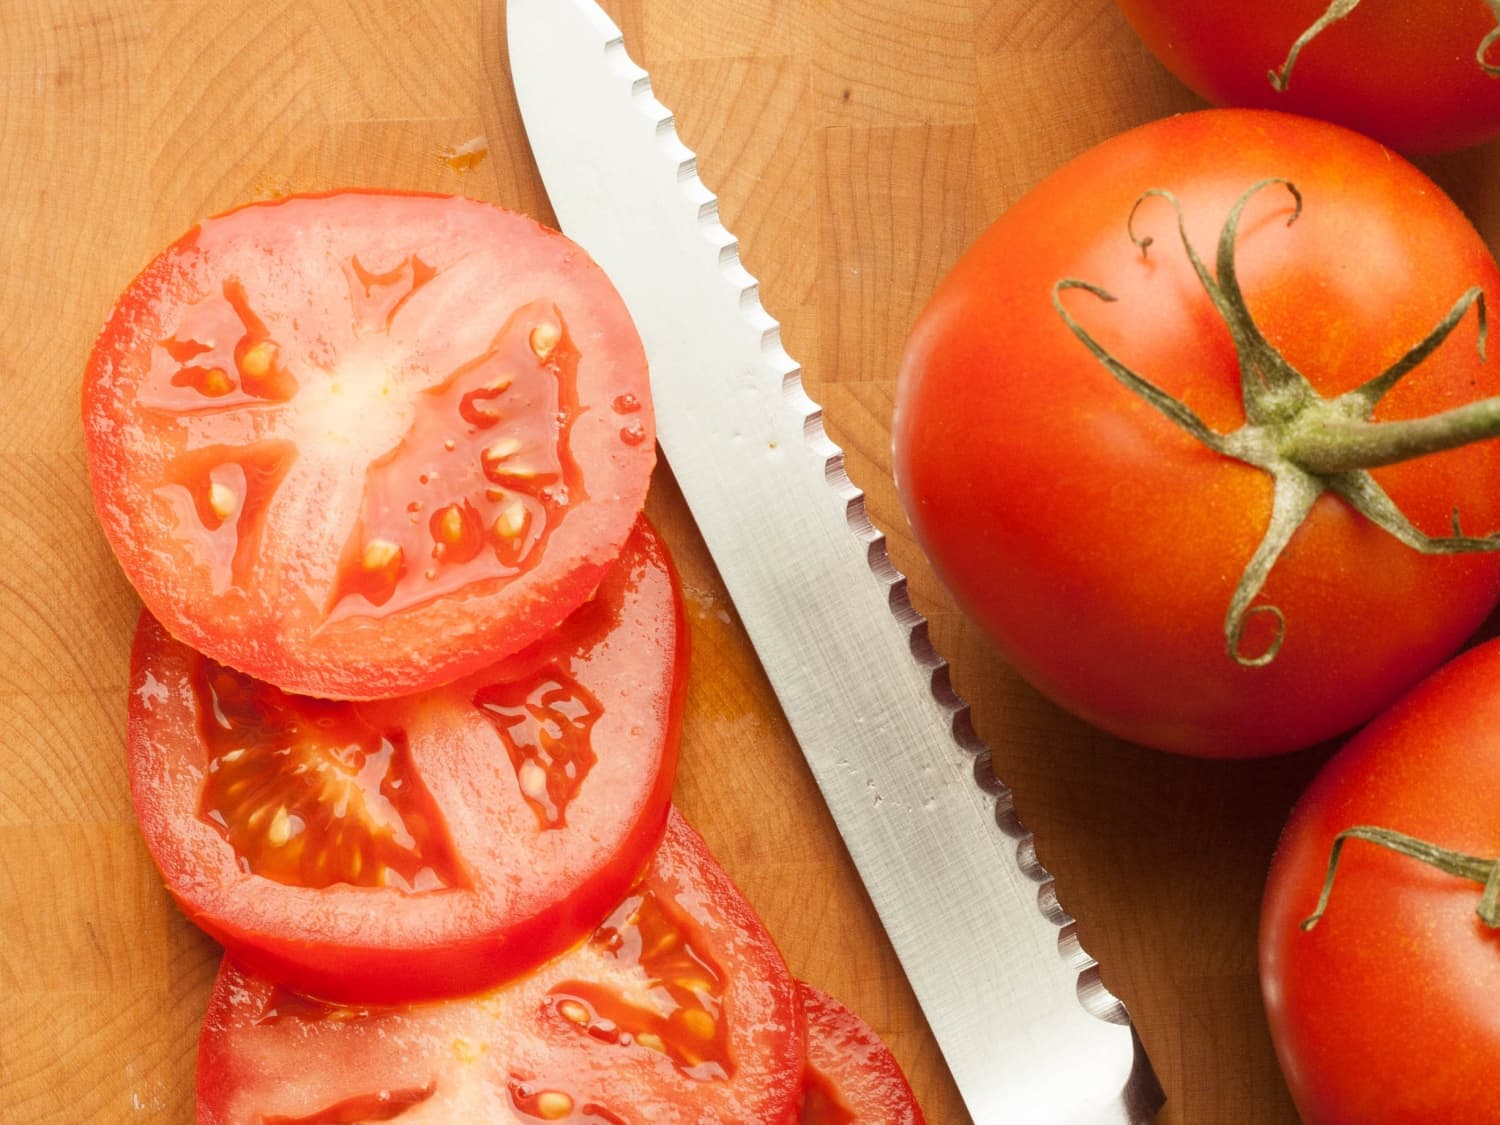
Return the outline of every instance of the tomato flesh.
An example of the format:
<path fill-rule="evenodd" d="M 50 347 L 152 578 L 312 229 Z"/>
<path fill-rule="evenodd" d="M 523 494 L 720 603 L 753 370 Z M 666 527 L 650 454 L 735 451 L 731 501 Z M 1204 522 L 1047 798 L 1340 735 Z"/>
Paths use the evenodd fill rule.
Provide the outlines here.
<path fill-rule="evenodd" d="M 291 695 L 193 652 L 144 614 L 136 639 L 128 734 L 132 790 L 142 831 L 169 888 L 187 914 L 250 967 L 302 990 L 328 998 L 388 1002 L 486 987 L 555 955 L 595 927 L 634 879 L 660 835 L 670 797 L 686 673 L 686 633 L 676 582 L 664 545 L 643 519 L 597 593 L 545 640 L 455 684 L 398 700 L 360 703 Z"/>
<path fill-rule="evenodd" d="M 342 698 L 385 698 L 431 687 L 484 667 L 538 639 L 587 597 L 622 544 L 644 499 L 655 456 L 645 357 L 624 306 L 604 275 L 575 245 L 525 218 L 479 202 L 449 197 L 351 192 L 254 204 L 206 221 L 163 252 L 125 291 L 93 351 L 84 385 L 84 418 L 95 499 L 108 539 L 147 607 L 170 632 L 214 659 L 293 692 Z"/>
<path fill-rule="evenodd" d="M 793 1122 L 806 1047 L 795 984 L 764 927 L 691 828 L 674 813 L 658 851 L 637 884 L 593 935 L 563 956 L 495 991 L 459 999 L 394 1007 L 329 1005 L 285 991 L 225 959 L 205 1020 L 198 1049 L 199 1125 L 396 1119 L 407 1125 L 438 1122 L 523 1123 L 566 1121 L 613 1125 L 642 1122 Z"/>
<path fill-rule="evenodd" d="M 798 994 L 806 1022 L 808 1038 L 806 1065 L 798 1125 L 924 1125 L 925 1120 L 902 1070 L 891 1051 L 872 1028 L 839 1001 L 805 982 L 798 982 Z"/>

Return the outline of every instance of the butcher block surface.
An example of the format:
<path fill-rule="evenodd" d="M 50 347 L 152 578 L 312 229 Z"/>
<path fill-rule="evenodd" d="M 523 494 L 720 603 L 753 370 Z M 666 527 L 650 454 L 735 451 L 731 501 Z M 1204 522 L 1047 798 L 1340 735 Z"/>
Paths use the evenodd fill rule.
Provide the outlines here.
<path fill-rule="evenodd" d="M 195 1038 L 219 953 L 169 901 L 133 823 L 123 759 L 128 650 L 139 607 L 93 516 L 79 415 L 79 386 L 89 348 L 116 295 L 155 252 L 203 217 L 248 201 L 352 185 L 462 193 L 552 219 L 509 87 L 502 0 L 6 0 L 0 7 L 0 559 L 0 1120 L 15 1125 L 192 1121 Z M 911 321 L 959 252 L 1024 191 L 1071 156 L 1127 127 L 1202 104 L 1146 54 L 1109 0 L 608 0 L 609 8 L 698 161 L 828 424 L 964 696 L 1087 948 L 1132 1014 L 1167 1092 L 1166 1125 L 1284 1125 L 1297 1121 L 1274 1061 L 1255 978 L 1255 927 L 1263 878 L 1284 815 L 1329 748 L 1265 762 L 1221 763 L 1176 759 L 1115 740 L 1062 713 L 1019 680 L 955 608 L 909 536 L 891 478 L 890 423 L 898 358 Z M 794 973 L 845 1000 L 891 1043 L 933 1125 L 969 1120 L 670 473 L 659 468 L 648 506 L 676 555 L 692 627 L 693 661 L 676 799 L 768 923 Z M 1424 161 L 1495 246 L 1500 240 L 1500 146 Z"/>

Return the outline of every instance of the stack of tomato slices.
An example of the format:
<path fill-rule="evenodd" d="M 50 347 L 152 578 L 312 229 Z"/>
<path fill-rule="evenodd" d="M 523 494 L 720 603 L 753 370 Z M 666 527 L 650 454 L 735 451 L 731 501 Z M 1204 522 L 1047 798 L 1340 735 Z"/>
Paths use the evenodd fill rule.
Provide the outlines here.
<path fill-rule="evenodd" d="M 124 292 L 95 348 L 84 384 L 84 419 L 96 508 L 121 565 L 145 603 L 133 650 L 127 741 L 131 788 L 144 838 L 176 902 L 227 949 L 199 1040 L 198 1121 L 257 1125 L 372 1122 L 804 1123 L 920 1123 L 912 1093 L 889 1051 L 852 1012 L 792 977 L 765 927 L 670 801 L 687 674 L 687 629 L 670 556 L 642 512 L 656 454 L 645 358 L 626 309 L 600 269 L 564 237 L 497 207 L 444 196 L 349 192 L 254 204 L 204 222 L 164 251 Z"/>

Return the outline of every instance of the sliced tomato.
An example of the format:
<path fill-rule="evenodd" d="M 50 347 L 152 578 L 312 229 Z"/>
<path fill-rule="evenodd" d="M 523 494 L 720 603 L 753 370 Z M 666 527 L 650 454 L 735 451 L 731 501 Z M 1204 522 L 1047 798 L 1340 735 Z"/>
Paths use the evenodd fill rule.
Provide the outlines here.
<path fill-rule="evenodd" d="M 403 1125 L 570 1122 L 594 1125 L 790 1125 L 794 1120 L 806 1045 L 795 985 L 768 932 L 691 827 L 674 812 L 660 848 L 643 876 L 592 936 L 565 955 L 498 990 L 469 998 L 400 1007 L 336 1007 L 297 997 L 225 960 L 203 1025 L 198 1060 L 199 1125 L 279 1125 L 394 1120 Z"/>
<path fill-rule="evenodd" d="M 604 274 L 576 245 L 526 218 L 477 201 L 441 196 L 349 192 L 252 204 L 200 224 L 157 257 L 121 296 L 90 357 L 84 383 L 83 412 L 94 497 L 107 537 L 148 609 L 172 634 L 218 661 L 291 691 L 340 698 L 377 698 L 423 690 L 476 670 L 538 639 L 586 599 L 623 543 L 644 500 L 654 461 L 654 430 L 643 350 L 625 307 Z"/>
<path fill-rule="evenodd" d="M 890 1050 L 873 1029 L 837 999 L 802 981 L 797 986 L 807 1030 L 807 1057 L 798 1125 L 926 1125 L 903 1071 Z"/>
<path fill-rule="evenodd" d="M 324 997 L 375 1002 L 454 993 L 488 986 L 557 954 L 587 934 L 631 885 L 659 840 L 669 807 L 687 666 L 687 635 L 675 577 L 663 544 L 643 519 L 596 594 L 545 641 L 455 684 L 398 700 L 359 703 L 293 696 L 193 652 L 143 614 L 134 649 L 127 743 L 132 792 L 144 837 L 172 893 L 188 915 L 257 972 Z"/>

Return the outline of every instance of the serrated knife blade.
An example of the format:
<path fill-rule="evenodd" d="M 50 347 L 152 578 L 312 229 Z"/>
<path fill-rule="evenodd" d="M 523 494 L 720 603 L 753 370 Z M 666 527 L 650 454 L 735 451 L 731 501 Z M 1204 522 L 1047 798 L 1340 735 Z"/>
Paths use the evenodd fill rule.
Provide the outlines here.
<path fill-rule="evenodd" d="M 725 227 L 669 112 L 653 95 L 647 73 L 629 58 L 619 29 L 592 0 L 507 0 L 511 76 L 531 146 L 559 223 L 611 276 L 637 323 L 649 360 L 660 444 L 975 1122 L 1080 1125 L 1148 1121 L 1162 1102 L 1162 1092 L 1124 1008 L 1100 983 L 1009 800 L 915 612 L 813 403 Z"/>

